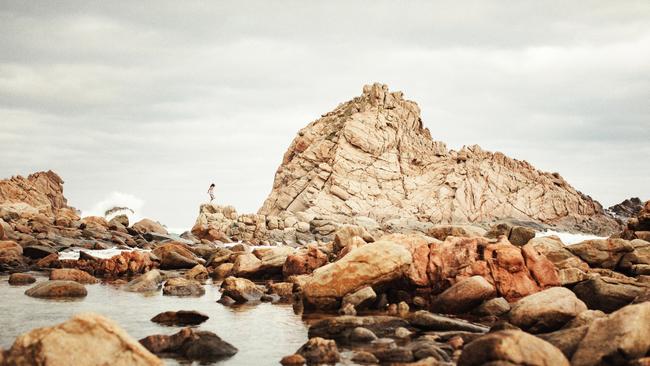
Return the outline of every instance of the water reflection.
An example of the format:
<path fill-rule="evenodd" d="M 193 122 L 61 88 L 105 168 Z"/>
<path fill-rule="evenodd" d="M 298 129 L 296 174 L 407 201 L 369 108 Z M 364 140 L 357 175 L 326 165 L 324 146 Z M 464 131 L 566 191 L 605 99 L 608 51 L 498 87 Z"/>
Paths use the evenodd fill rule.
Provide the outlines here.
<path fill-rule="evenodd" d="M 153 334 L 173 334 L 182 328 L 158 325 L 149 320 L 162 311 L 195 310 L 207 314 L 210 318 L 198 327 L 203 330 L 212 331 L 239 349 L 238 353 L 231 358 L 215 363 L 227 365 L 276 365 L 283 356 L 294 353 L 307 339 L 307 325 L 293 311 L 291 305 L 276 305 L 265 303 L 228 308 L 216 302 L 221 295 L 216 284 L 205 285 L 206 294 L 198 298 L 182 298 L 170 296 L 164 296 L 160 293 L 148 294 L 141 294 L 122 291 L 116 286 L 103 284 L 87 285 L 88 294 L 86 298 L 74 300 L 47 300 L 28 297 L 23 293 L 30 286 L 9 286 L 7 276 L 0 276 L 0 347 L 9 348 L 17 336 L 34 328 L 57 324 L 70 318 L 73 314 L 92 311 L 106 316 L 115 321 L 132 336 L 137 339 Z M 179 365 L 178 361 L 171 359 L 164 359 L 167 365 Z M 43 277 L 38 277 L 38 282 L 47 280 Z"/>

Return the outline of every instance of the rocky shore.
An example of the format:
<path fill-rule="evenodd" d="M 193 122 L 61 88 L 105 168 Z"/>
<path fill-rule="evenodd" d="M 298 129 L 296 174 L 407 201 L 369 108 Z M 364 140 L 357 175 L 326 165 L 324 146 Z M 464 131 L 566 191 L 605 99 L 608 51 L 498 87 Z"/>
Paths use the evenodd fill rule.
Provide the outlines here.
<path fill-rule="evenodd" d="M 25 287 L 24 296 L 41 299 L 45 304 L 62 299 L 84 301 L 91 286 L 111 286 L 125 293 L 142 293 L 142 307 L 152 297 L 162 296 L 200 300 L 213 288 L 221 293 L 212 306 L 230 308 L 291 305 L 310 327 L 303 345 L 280 359 L 259 359 L 259 364 L 303 365 L 332 364 L 431 365 L 650 365 L 650 200 L 623 227 L 590 198 L 576 191 L 557 174 L 541 173 L 525 163 L 473 147 L 454 152 L 435 142 L 421 125 L 417 105 L 377 84 L 365 88 L 362 96 L 340 106 L 298 133 L 277 174 L 273 191 L 257 215 L 240 215 L 230 206 L 202 205 L 194 228 L 180 236 L 168 233 L 164 226 L 150 218 L 131 224 L 126 216 L 82 218 L 63 196 L 63 180 L 52 171 L 0 181 L 0 273 L 9 274 L 8 284 Z M 76 314 L 67 321 L 18 334 L 12 345 L 0 352 L 0 365 L 162 365 L 164 359 L 209 363 L 227 360 L 247 348 L 256 348 L 256 341 L 228 342 L 228 328 L 204 329 L 212 314 L 186 309 L 166 309 L 150 321 L 173 330 L 136 340 L 113 320 L 94 313 Z M 610 234 L 568 246 L 555 236 L 539 237 L 536 232 L 552 227 Z M 96 250 L 116 250 L 116 254 L 106 259 L 94 255 Z M 62 255 L 71 250 L 80 251 L 77 260 Z M 366 167 L 357 174 L 353 172 L 359 164 Z"/>

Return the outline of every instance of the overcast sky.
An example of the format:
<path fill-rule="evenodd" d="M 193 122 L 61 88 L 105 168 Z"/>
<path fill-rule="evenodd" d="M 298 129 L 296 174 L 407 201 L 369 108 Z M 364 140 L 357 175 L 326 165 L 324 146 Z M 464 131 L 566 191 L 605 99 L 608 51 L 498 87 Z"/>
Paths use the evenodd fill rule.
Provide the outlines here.
<path fill-rule="evenodd" d="M 234 205 L 241 212 L 256 212 L 271 189 L 274 172 L 298 129 L 360 93 L 364 84 L 382 81 L 420 105 L 423 120 L 435 139 L 445 141 L 451 149 L 474 143 L 530 162 L 541 170 L 560 172 L 573 186 L 608 206 L 633 195 L 650 200 L 650 1 L 449 1 L 235 1 L 229 2 L 155 1 L 0 1 L 0 174 L 1 178 L 53 168 L 65 181 L 65 192 L 70 204 L 87 212 L 115 203 L 128 204 L 171 227 L 191 227 L 210 182 L 216 182 L 218 202 Z"/>

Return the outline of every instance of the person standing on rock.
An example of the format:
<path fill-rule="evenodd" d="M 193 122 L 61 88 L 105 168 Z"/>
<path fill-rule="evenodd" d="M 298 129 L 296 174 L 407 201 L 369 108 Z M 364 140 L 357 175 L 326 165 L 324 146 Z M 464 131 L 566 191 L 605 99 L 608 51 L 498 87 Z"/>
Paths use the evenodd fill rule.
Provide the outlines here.
<path fill-rule="evenodd" d="M 214 191 L 215 185 L 216 184 L 212 183 L 209 188 L 207 192 L 209 194 L 210 198 L 210 202 L 212 202 L 214 199 Z"/>

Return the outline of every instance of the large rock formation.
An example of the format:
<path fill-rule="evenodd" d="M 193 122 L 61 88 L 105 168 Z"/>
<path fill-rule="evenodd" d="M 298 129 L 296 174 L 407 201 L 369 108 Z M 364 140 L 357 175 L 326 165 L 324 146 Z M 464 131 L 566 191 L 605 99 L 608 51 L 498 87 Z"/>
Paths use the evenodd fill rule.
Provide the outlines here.
<path fill-rule="evenodd" d="M 50 170 L 46 172 L 39 172 L 31 174 L 26 178 L 19 176 L 15 176 L 9 179 L 0 180 L 0 205 L 6 206 L 6 209 L 27 210 L 33 209 L 37 212 L 52 216 L 60 209 L 68 208 L 67 201 L 63 195 L 63 180 L 54 172 Z"/>
<path fill-rule="evenodd" d="M 401 92 L 389 92 L 385 84 L 366 85 L 361 96 L 342 104 L 298 132 L 276 173 L 273 189 L 258 213 L 267 216 L 280 216 L 283 212 L 301 213 L 310 218 L 321 217 L 330 218 L 337 222 L 348 222 L 355 216 L 369 217 L 384 225 L 395 219 L 410 219 L 431 223 L 480 223 L 509 218 L 538 222 L 564 230 L 575 230 L 605 234 L 615 231 L 619 224 L 605 213 L 600 204 L 573 188 L 558 174 L 539 171 L 527 162 L 510 158 L 502 154 L 485 151 L 478 146 L 463 147 L 460 151 L 447 150 L 444 143 L 433 140 L 428 129 L 423 127 L 419 108 L 415 102 L 403 99 Z"/>

